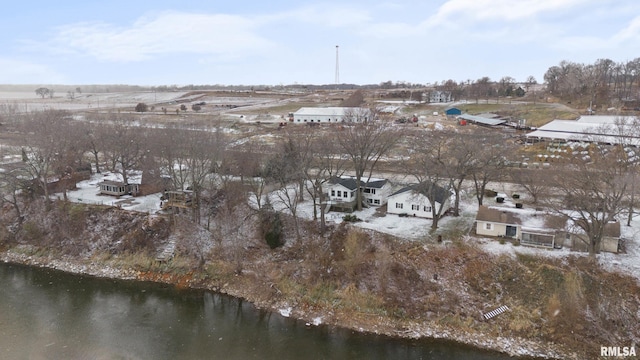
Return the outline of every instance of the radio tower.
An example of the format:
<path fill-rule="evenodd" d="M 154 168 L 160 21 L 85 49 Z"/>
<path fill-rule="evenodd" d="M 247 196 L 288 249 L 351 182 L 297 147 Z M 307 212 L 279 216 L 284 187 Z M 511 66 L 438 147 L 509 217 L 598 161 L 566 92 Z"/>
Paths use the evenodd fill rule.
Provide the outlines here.
<path fill-rule="evenodd" d="M 336 56 L 335 75 L 335 84 L 338 85 L 339 83 L 339 47 L 340 46 L 336 45 Z"/>

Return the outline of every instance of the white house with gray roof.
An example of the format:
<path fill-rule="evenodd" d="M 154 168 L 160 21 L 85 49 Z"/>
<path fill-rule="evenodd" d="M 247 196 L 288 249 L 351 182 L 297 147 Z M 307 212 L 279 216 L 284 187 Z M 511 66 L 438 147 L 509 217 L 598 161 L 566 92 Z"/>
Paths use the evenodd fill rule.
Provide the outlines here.
<path fill-rule="evenodd" d="M 387 202 L 387 213 L 391 214 L 415 216 L 429 219 L 433 218 L 433 209 L 429 198 L 424 190 L 426 186 L 418 184 L 412 184 L 397 191 L 389 196 Z M 450 208 L 450 204 L 451 192 L 441 187 L 435 185 L 431 192 L 435 195 L 436 213 L 440 213 L 440 209 L 444 207 L 442 213 Z"/>
<path fill-rule="evenodd" d="M 327 197 L 331 205 L 337 208 L 344 210 L 348 208 L 355 208 L 356 202 L 356 195 L 357 187 L 355 177 L 334 177 L 328 181 L 327 192 Z M 364 205 L 377 207 L 386 204 L 388 195 L 391 193 L 391 186 L 386 179 L 370 179 L 367 181 L 363 179 L 361 182 L 360 190 L 362 194 Z"/>

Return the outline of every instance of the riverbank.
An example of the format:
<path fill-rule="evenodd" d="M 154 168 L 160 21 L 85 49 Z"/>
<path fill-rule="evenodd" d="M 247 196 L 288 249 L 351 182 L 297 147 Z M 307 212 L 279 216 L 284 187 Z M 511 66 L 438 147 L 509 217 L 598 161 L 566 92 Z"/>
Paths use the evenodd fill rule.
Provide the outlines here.
<path fill-rule="evenodd" d="M 46 255 L 34 248 L 21 246 L 16 249 L 9 249 L 0 253 L 0 262 L 47 268 L 75 274 L 104 278 L 135 281 L 149 281 L 163 283 L 183 288 L 204 289 L 244 299 L 253 303 L 256 307 L 278 313 L 286 317 L 292 317 L 306 322 L 308 326 L 326 325 L 344 328 L 360 332 L 409 339 L 431 339 L 451 341 L 489 351 L 496 351 L 524 359 L 542 358 L 547 359 L 579 359 L 578 355 L 574 353 L 569 354 L 558 349 L 551 344 L 544 344 L 521 338 L 498 337 L 488 338 L 482 334 L 463 333 L 434 323 L 395 321 L 388 318 L 378 317 L 374 319 L 366 314 L 360 317 L 344 316 L 338 312 L 308 308 L 285 300 L 277 303 L 269 303 L 253 295 L 251 290 L 228 283 L 222 284 L 216 282 L 199 279 L 196 274 L 179 274 L 151 272 L 99 263 L 71 257 L 57 258 Z"/>
<path fill-rule="evenodd" d="M 293 231 L 292 219 L 281 216 L 284 245 L 273 249 L 266 243 L 260 217 L 242 201 L 220 207 L 206 229 L 183 216 L 148 215 L 110 207 L 73 204 L 59 200 L 48 209 L 36 203 L 27 208 L 20 221 L 12 217 L 10 208 L 0 215 L 0 261 L 50 268 L 77 274 L 118 279 L 167 283 L 179 288 L 205 289 L 245 299 L 258 307 L 307 322 L 309 326 L 322 325 L 409 339 L 442 339 L 524 358 L 579 359 L 597 358 L 601 346 L 628 346 L 639 342 L 640 328 L 636 316 L 640 311 L 640 288 L 635 278 L 609 271 L 583 256 L 552 257 L 488 252 L 469 239 L 459 238 L 444 242 L 410 241 L 343 223 L 320 230 L 315 222 L 300 221 L 300 232 Z M 506 305 L 510 310 L 487 321 L 481 315 Z M 156 256 L 168 248 L 175 249 L 169 261 L 156 262 Z"/>

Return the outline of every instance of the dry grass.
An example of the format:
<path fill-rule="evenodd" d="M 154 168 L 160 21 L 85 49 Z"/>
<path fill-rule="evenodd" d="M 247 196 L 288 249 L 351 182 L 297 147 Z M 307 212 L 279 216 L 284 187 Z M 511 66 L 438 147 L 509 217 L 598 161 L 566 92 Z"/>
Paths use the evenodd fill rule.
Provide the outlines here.
<path fill-rule="evenodd" d="M 558 260 L 518 254 L 516 258 L 488 254 L 462 241 L 447 245 L 406 242 L 369 231 L 345 225 L 333 228 L 327 235 L 316 234 L 313 226 L 304 227 L 304 240 L 273 250 L 265 246 L 255 246 L 255 239 L 245 239 L 243 243 L 217 244 L 202 265 L 194 256 L 178 255 L 171 262 L 157 263 L 153 261 L 155 253 L 142 251 L 125 251 L 115 245 L 98 248 L 89 259 L 94 263 L 101 263 L 120 268 L 135 269 L 158 281 L 176 281 L 182 286 L 193 284 L 227 291 L 267 306 L 285 302 L 318 313 L 333 313 L 342 321 L 388 322 L 401 325 L 411 323 L 436 324 L 455 331 L 485 334 L 489 336 L 511 336 L 561 344 L 568 349 L 580 350 L 585 342 L 600 344 L 627 343 L 640 336 L 636 315 L 640 309 L 640 299 L 627 294 L 640 294 L 640 288 L 634 279 L 604 272 L 595 264 L 581 257 Z M 118 223 L 119 229 L 110 230 L 111 241 L 135 244 L 153 239 L 154 233 L 163 239 L 176 231 L 159 220 L 140 234 L 145 216 L 126 213 L 118 210 L 94 209 L 85 213 L 73 208 L 66 208 L 70 222 L 85 218 L 86 231 L 77 235 L 79 239 L 101 222 L 94 223 L 96 216 Z M 511 310 L 489 321 L 480 321 L 480 314 L 494 309 L 506 304 Z M 51 248 L 38 246 L 39 242 L 30 241 L 29 253 L 48 255 Z M 41 233 L 43 242 L 56 242 L 51 233 Z M 237 258 L 242 258 L 243 271 L 237 272 Z M 156 227 L 168 227 L 167 233 L 152 230 Z M 32 232 L 42 231 L 34 222 Z"/>

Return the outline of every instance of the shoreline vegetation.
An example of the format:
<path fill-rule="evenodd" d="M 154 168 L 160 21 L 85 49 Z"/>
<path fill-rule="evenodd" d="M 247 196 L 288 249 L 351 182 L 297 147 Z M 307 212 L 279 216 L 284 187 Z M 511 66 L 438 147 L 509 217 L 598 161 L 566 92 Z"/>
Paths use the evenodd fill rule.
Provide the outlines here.
<path fill-rule="evenodd" d="M 399 322 L 384 318 L 372 321 L 371 314 L 364 314 L 360 317 L 346 317 L 329 309 L 314 309 L 310 311 L 304 307 L 292 307 L 286 300 L 277 304 L 270 304 L 252 295 L 252 291 L 228 284 L 211 283 L 203 279 L 196 273 L 178 274 L 180 273 L 144 271 L 119 267 L 118 260 L 114 264 L 102 263 L 67 257 L 61 258 L 45 255 L 43 250 L 24 248 L 18 249 L 10 249 L 0 252 L 0 260 L 4 263 L 50 269 L 82 276 L 128 281 L 161 283 L 174 286 L 178 289 L 188 289 L 210 291 L 245 300 L 251 303 L 259 309 L 270 311 L 305 322 L 309 326 L 327 325 L 359 332 L 409 340 L 429 340 L 450 342 L 462 346 L 476 348 L 480 351 L 498 352 L 524 359 L 561 359 L 578 358 L 575 353 L 568 354 L 552 345 L 539 343 L 522 338 L 497 337 L 493 338 L 480 334 L 458 333 L 455 328 L 445 327 L 432 323 Z M 34 255 L 28 255 L 32 250 Z"/>
<path fill-rule="evenodd" d="M 362 332 L 409 339 L 440 339 L 523 358 L 582 359 L 595 357 L 603 344 L 634 344 L 640 330 L 636 317 L 640 308 L 635 296 L 622 297 L 621 292 L 640 293 L 637 281 L 628 276 L 604 271 L 587 257 L 550 258 L 525 255 L 514 256 L 489 254 L 473 244 L 473 239 L 455 239 L 444 244 L 428 241 L 409 241 L 345 224 L 330 227 L 320 234 L 315 223 L 305 222 L 299 239 L 287 238 L 285 246 L 272 250 L 258 235 L 259 218 L 230 213 L 218 225 L 240 237 L 220 236 L 220 227 L 209 231 L 181 216 L 147 215 L 106 206 L 74 204 L 56 200 L 47 211 L 42 203 L 35 202 L 23 213 L 20 232 L 7 231 L 18 221 L 6 207 L 2 214 L 3 232 L 0 236 L 0 260 L 4 262 L 44 267 L 78 274 L 117 279 L 166 283 L 176 287 L 209 290 L 249 301 L 257 307 L 307 322 L 311 326 L 323 324 Z M 155 257 L 170 242 L 175 243 L 175 255 L 170 261 L 158 262 Z M 506 304 L 510 310 L 488 321 L 482 320 L 482 314 Z M 285 231 L 293 220 L 285 216 L 282 220 Z M 240 205 L 232 211 L 247 212 Z"/>

